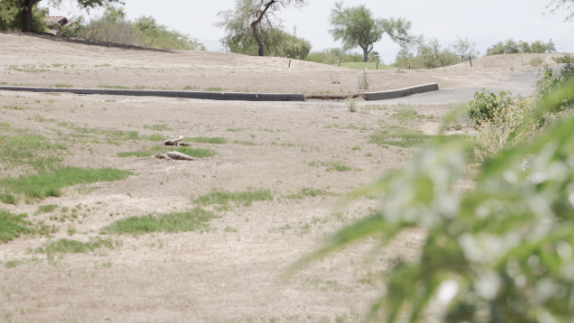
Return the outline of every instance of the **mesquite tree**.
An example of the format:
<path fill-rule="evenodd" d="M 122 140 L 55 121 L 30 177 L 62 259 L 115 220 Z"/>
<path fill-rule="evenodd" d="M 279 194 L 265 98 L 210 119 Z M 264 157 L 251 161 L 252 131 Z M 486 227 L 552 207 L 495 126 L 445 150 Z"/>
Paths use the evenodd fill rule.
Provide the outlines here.
<path fill-rule="evenodd" d="M 18 3 L 20 7 L 20 10 L 22 17 L 23 24 L 22 29 L 23 32 L 33 32 L 33 21 L 32 10 L 35 5 L 43 0 L 19 0 Z M 78 7 L 82 9 L 89 9 L 109 5 L 114 3 L 118 3 L 123 4 L 122 0 L 77 0 Z M 52 6 L 59 6 L 63 0 L 48 0 L 49 4 Z"/>
<path fill-rule="evenodd" d="M 265 55 L 265 45 L 261 35 L 262 31 L 269 30 L 279 26 L 281 21 L 276 17 L 276 13 L 282 8 L 285 8 L 290 6 L 301 7 L 306 4 L 306 0 L 237 0 L 235 10 L 222 11 L 217 14 L 223 19 L 215 25 L 225 28 L 227 33 L 227 37 L 242 33 L 245 29 L 250 28 L 259 48 L 258 53 L 260 57 Z"/>
<path fill-rule="evenodd" d="M 334 38 L 343 42 L 343 49 L 349 49 L 359 47 L 363 50 L 364 56 L 363 61 L 367 62 L 369 54 L 373 49 L 375 43 L 381 40 L 385 33 L 394 41 L 398 43 L 403 47 L 407 47 L 418 41 L 418 37 L 410 35 L 411 23 L 403 18 L 378 19 L 373 17 L 372 12 L 363 5 L 355 7 L 343 8 L 343 3 L 341 2 L 336 4 L 331 14 L 330 23 L 335 27 L 330 31 Z"/>

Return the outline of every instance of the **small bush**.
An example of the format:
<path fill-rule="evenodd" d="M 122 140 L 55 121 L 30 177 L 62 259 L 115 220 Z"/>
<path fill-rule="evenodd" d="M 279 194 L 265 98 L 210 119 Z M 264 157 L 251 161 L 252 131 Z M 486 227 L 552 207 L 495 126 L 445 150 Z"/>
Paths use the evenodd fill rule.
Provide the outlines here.
<path fill-rule="evenodd" d="M 483 89 L 479 92 L 476 92 L 473 100 L 469 102 L 470 108 L 468 111 L 469 117 L 479 124 L 484 121 L 492 121 L 496 114 L 500 113 L 501 111 L 514 104 L 514 101 L 510 92 L 502 91 L 497 95 L 489 92 Z"/>
<path fill-rule="evenodd" d="M 195 208 L 188 211 L 156 215 L 152 214 L 139 217 L 132 217 L 117 221 L 106 227 L 102 231 L 103 233 L 118 234 L 130 234 L 135 235 L 156 232 L 174 233 L 183 232 L 207 230 L 209 227 L 208 222 L 217 217 L 213 212 L 207 211 L 200 208 Z"/>
<path fill-rule="evenodd" d="M 355 100 L 354 101 L 351 97 L 347 102 L 347 107 L 349 112 L 357 112 L 357 106 Z"/>
<path fill-rule="evenodd" d="M 539 57 L 536 57 L 532 58 L 529 62 L 530 65 L 535 66 L 539 66 L 543 64 L 543 62 L 541 58 Z"/>
<path fill-rule="evenodd" d="M 534 93 L 536 99 L 540 101 L 545 99 L 550 92 L 558 88 L 564 84 L 570 79 L 574 77 L 574 63 L 568 63 L 558 72 L 557 72 L 547 66 L 542 67 L 538 72 L 537 80 L 534 86 L 535 90 Z M 558 100 L 551 103 L 550 112 L 553 113 L 561 112 L 569 109 L 574 102 L 574 93 L 573 93 L 565 99 Z"/>
<path fill-rule="evenodd" d="M 557 63 L 561 63 L 568 64 L 566 63 L 574 64 L 574 57 L 568 54 L 565 55 L 561 57 L 552 57 L 552 60 Z"/>
<path fill-rule="evenodd" d="M 365 90 L 369 88 L 370 84 L 370 80 L 365 68 L 362 74 L 361 76 L 360 74 L 358 81 L 359 85 L 359 89 Z"/>

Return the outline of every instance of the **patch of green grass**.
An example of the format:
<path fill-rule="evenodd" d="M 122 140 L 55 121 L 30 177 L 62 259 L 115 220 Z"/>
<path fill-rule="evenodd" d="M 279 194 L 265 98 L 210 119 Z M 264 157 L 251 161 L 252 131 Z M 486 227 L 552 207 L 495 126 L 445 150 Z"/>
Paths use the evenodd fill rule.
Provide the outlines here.
<path fill-rule="evenodd" d="M 158 124 L 156 125 L 144 125 L 144 129 L 148 129 L 156 131 L 164 131 L 173 130 L 166 125 L 164 124 Z"/>
<path fill-rule="evenodd" d="M 105 100 L 105 102 L 108 102 L 113 103 L 117 101 L 113 100 Z"/>
<path fill-rule="evenodd" d="M 186 141 L 198 143 L 202 143 L 219 144 L 225 144 L 229 141 L 225 138 L 221 137 L 195 137 L 187 139 L 186 140 Z"/>
<path fill-rule="evenodd" d="M 308 197 L 329 196 L 333 196 L 336 194 L 326 191 L 326 190 L 310 188 L 303 188 L 297 193 L 284 196 L 285 198 L 290 199 L 302 199 Z"/>
<path fill-rule="evenodd" d="M 109 238 L 105 239 L 98 237 L 95 238 L 91 238 L 88 242 L 82 242 L 73 240 L 65 239 L 60 239 L 56 241 L 46 243 L 41 247 L 35 249 L 35 253 L 40 253 L 50 255 L 61 253 L 85 253 L 93 251 L 104 247 L 109 249 L 113 249 L 122 245 L 122 241 L 115 241 Z"/>
<path fill-rule="evenodd" d="M 147 137 L 147 139 L 151 141 L 165 141 L 166 139 L 163 135 L 159 134 L 153 134 Z"/>
<path fill-rule="evenodd" d="M 7 269 L 14 268 L 21 264 L 22 262 L 23 261 L 15 260 L 11 260 L 13 261 L 8 261 L 4 264 Z"/>
<path fill-rule="evenodd" d="M 18 201 L 18 198 L 11 194 L 0 194 L 0 202 L 4 203 L 9 204 L 17 205 Z"/>
<path fill-rule="evenodd" d="M 47 138 L 37 135 L 30 134 L 27 130 L 14 129 L 9 124 L 0 124 L 0 163 L 5 167 L 28 166 L 37 171 L 55 169 L 61 161 L 62 158 L 50 156 L 59 150 L 65 150 L 68 148 L 63 144 L 53 144 Z"/>
<path fill-rule="evenodd" d="M 108 140 L 108 143 L 112 144 L 116 141 L 144 140 L 157 141 L 165 140 L 165 137 L 159 134 L 154 134 L 149 136 L 145 136 L 141 135 L 136 131 L 130 131 L 110 130 L 79 127 L 71 123 L 61 122 L 57 125 L 70 130 L 70 134 L 66 135 L 67 137 L 84 139 L 91 138 L 95 139 L 101 136 Z"/>
<path fill-rule="evenodd" d="M 101 88 L 110 89 L 130 89 L 130 87 L 114 85 L 100 85 L 97 87 Z"/>
<path fill-rule="evenodd" d="M 247 207 L 252 205 L 253 202 L 258 201 L 270 201 L 274 199 L 273 194 L 268 189 L 256 189 L 258 190 L 249 189 L 245 191 L 233 192 L 222 190 L 215 190 L 207 194 L 199 196 L 191 201 L 201 206 L 213 205 L 218 205 L 229 206 L 230 202 L 234 202 L 235 204 Z"/>
<path fill-rule="evenodd" d="M 245 130 L 241 128 L 228 128 L 227 131 L 232 132 L 239 132 Z"/>
<path fill-rule="evenodd" d="M 351 150 L 356 151 L 362 151 L 361 147 L 359 146 L 354 146 L 356 147 L 352 147 Z"/>
<path fill-rule="evenodd" d="M 327 162 L 317 161 L 313 161 L 309 163 L 310 168 L 311 167 L 325 167 L 327 172 L 328 171 L 350 171 L 353 169 L 350 167 L 342 164 L 338 162 Z"/>
<path fill-rule="evenodd" d="M 195 90 L 199 89 L 199 87 L 191 86 L 186 86 L 182 89 L 185 90 Z"/>
<path fill-rule="evenodd" d="M 37 212 L 36 210 L 35 215 L 46 213 L 48 213 L 53 212 L 57 207 L 58 209 L 58 205 L 56 205 L 50 204 L 52 205 L 47 205 L 39 206 Z"/>
<path fill-rule="evenodd" d="M 44 69 L 37 69 L 34 65 L 30 67 L 26 67 L 20 68 L 18 66 L 14 65 L 10 65 L 9 68 L 9 70 L 13 70 L 23 72 L 31 73 L 35 73 L 48 72 L 48 70 Z"/>
<path fill-rule="evenodd" d="M 256 143 L 251 141 L 240 141 L 236 140 L 232 142 L 235 144 L 238 144 L 251 146 L 255 146 L 260 145 Z"/>
<path fill-rule="evenodd" d="M 24 219 L 28 216 L 25 214 L 20 214 L 16 215 L 4 210 L 0 210 L 0 241 L 4 243 L 12 240 L 12 239 L 20 237 L 21 234 L 33 234 L 37 231 L 32 227 L 32 223 Z"/>
<path fill-rule="evenodd" d="M 184 212 L 177 212 L 157 215 L 151 214 L 139 217 L 132 217 L 117 221 L 102 229 L 102 233 L 117 234 L 130 234 L 135 235 L 156 232 L 174 233 L 183 232 L 208 230 L 209 226 L 208 222 L 213 219 L 218 217 L 212 212 L 197 207 Z"/>
<path fill-rule="evenodd" d="M 421 144 L 430 140 L 433 136 L 425 134 L 421 131 L 398 127 L 392 127 L 387 130 L 380 131 L 370 136 L 370 142 L 379 145 L 393 145 L 402 147 L 406 148 L 420 145 Z"/>
<path fill-rule="evenodd" d="M 75 86 L 68 84 L 55 84 L 54 87 L 59 88 L 72 88 Z"/>
<path fill-rule="evenodd" d="M 169 148 L 170 150 L 174 150 L 187 155 L 191 157 L 202 158 L 211 157 L 215 155 L 214 151 L 210 149 L 195 148 L 187 147 L 177 147 L 175 148 Z M 166 153 L 166 147 L 152 147 L 148 149 L 130 152 L 119 152 L 117 157 L 149 157 L 154 155 L 157 153 Z"/>
<path fill-rule="evenodd" d="M 209 87 L 205 89 L 205 91 L 222 92 L 228 89 L 217 87 Z"/>
<path fill-rule="evenodd" d="M 27 108 L 15 106 L 3 106 L 3 109 L 14 110 L 18 110 L 22 111 L 26 109 Z"/>
<path fill-rule="evenodd" d="M 341 67 L 347 67 L 347 68 L 363 70 L 365 69 L 370 70 L 376 70 L 377 66 L 377 62 L 347 62 L 345 63 L 341 63 Z M 396 67 L 385 65 L 380 63 L 378 67 L 379 70 L 393 69 Z M 337 64 L 332 64 L 338 66 L 338 62 Z"/>
<path fill-rule="evenodd" d="M 446 136 L 438 135 L 427 135 L 420 131 L 399 127 L 390 127 L 389 129 L 378 132 L 370 136 L 370 143 L 376 144 L 382 146 L 389 145 L 393 145 L 405 148 L 407 148 L 421 145 L 432 140 L 439 142 L 446 142 L 454 140 L 469 140 L 471 137 L 467 135 L 450 135 Z"/>
<path fill-rule="evenodd" d="M 61 189 L 65 187 L 81 184 L 87 184 L 96 182 L 122 180 L 133 174 L 132 172 L 113 168 L 88 169 L 73 167 L 64 167 L 52 172 L 41 172 L 35 175 L 22 175 L 16 178 L 5 178 L 0 180 L 0 186 L 4 187 L 6 192 L 20 194 L 33 198 L 42 198 L 50 196 L 59 197 L 61 194 Z"/>
<path fill-rule="evenodd" d="M 226 226 L 224 229 L 225 232 L 237 232 L 238 230 L 229 226 Z"/>

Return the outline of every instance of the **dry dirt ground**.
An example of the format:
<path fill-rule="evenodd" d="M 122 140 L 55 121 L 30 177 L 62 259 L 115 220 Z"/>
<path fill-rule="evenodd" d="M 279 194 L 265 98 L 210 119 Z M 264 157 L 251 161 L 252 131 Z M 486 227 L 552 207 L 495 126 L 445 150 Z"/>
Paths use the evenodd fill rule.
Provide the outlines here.
<path fill-rule="evenodd" d="M 397 125 L 434 133 L 438 128 L 441 115 L 453 107 L 445 105 L 407 107 L 418 112 L 417 118 L 397 118 L 405 107 L 361 102 L 357 113 L 349 112 L 345 103 L 259 103 L 103 96 L 56 95 L 0 91 L 0 122 L 68 145 L 63 154 L 65 165 L 90 168 L 113 167 L 134 172 L 127 180 L 68 187 L 62 196 L 0 207 L 14 213 L 27 213 L 29 221 L 57 226 L 58 231 L 50 236 L 23 236 L 0 246 L 0 322 L 357 322 L 382 287 L 378 272 L 389 267 L 396 257 L 412 257 L 425 234 L 419 231 L 406 232 L 372 261 L 365 262 L 363 256 L 377 241 L 371 240 L 320 260 L 282 282 L 278 279 L 288 266 L 320 246 L 328 235 L 356 218 L 366 215 L 378 202 L 366 198 L 339 210 L 333 206 L 347 192 L 409 162 L 413 150 L 393 146 L 383 147 L 369 142 L 370 134 Z M 178 89 L 188 86 L 203 89 L 214 87 L 265 92 L 356 92 L 357 71 L 294 60 L 289 70 L 285 59 L 248 57 L 241 55 L 195 51 L 174 53 L 123 49 L 52 41 L 21 35 L 0 34 L 0 80 L 1 84 L 51 86 L 64 83 L 76 87 L 117 86 Z M 235 191 L 269 189 L 274 200 L 220 210 L 206 232 L 111 236 L 122 244 L 111 250 L 105 248 L 86 253 L 59 255 L 52 259 L 32 251 L 48 242 L 64 238 L 82 241 L 98 236 L 103 227 L 122 218 L 194 208 L 193 198 L 211 192 L 214 188 Z M 476 61 L 473 71 L 461 65 L 433 71 L 384 71 L 372 73 L 377 88 L 386 89 L 437 81 L 444 87 L 455 88 L 473 82 L 491 82 L 531 68 L 520 56 L 509 58 L 487 58 Z M 107 141 L 101 130 L 137 131 L 140 135 L 227 137 L 227 144 L 192 144 L 196 147 L 213 149 L 217 155 L 192 162 L 159 160 L 151 157 L 118 157 L 119 152 L 133 151 L 162 144 L 150 141 Z M 306 188 L 322 189 L 330 194 L 293 200 L 285 197 Z M 76 209 L 79 217 L 61 220 L 62 208 Z M 33 215 L 40 205 L 58 205 L 52 213 Z M 321 162 L 349 166 L 347 171 L 328 170 Z M 3 167 L 0 177 L 15 177 L 22 172 Z"/>

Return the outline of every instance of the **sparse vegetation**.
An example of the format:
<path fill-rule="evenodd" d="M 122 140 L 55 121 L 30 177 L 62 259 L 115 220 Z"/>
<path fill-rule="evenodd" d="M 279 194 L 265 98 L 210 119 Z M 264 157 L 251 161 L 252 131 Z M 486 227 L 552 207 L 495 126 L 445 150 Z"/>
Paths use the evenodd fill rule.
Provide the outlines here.
<path fill-rule="evenodd" d="M 205 231 L 209 230 L 209 221 L 218 217 L 213 212 L 207 211 L 201 208 L 194 208 L 187 211 L 162 214 L 151 214 L 139 217 L 132 217 L 117 221 L 102 229 L 102 233 L 115 234 L 125 234 L 138 235 L 156 232 L 173 233 L 196 231 Z"/>
<path fill-rule="evenodd" d="M 179 152 L 187 155 L 191 157 L 202 158 L 212 157 L 216 154 L 213 150 L 209 149 L 196 148 L 186 147 L 171 147 L 170 150 Z M 155 146 L 147 149 L 137 151 L 127 152 L 119 152 L 117 157 L 149 157 L 154 155 L 157 153 L 165 153 L 167 148 L 159 146 Z"/>
<path fill-rule="evenodd" d="M 350 167 L 342 164 L 338 162 L 329 162 L 317 161 L 313 161 L 308 164 L 311 167 L 325 167 L 327 172 L 328 171 L 349 171 L 354 170 Z"/>
<path fill-rule="evenodd" d="M 229 206 L 231 201 L 237 205 L 246 207 L 251 206 L 253 202 L 262 201 L 269 201 L 274 199 L 273 194 L 268 189 L 249 189 L 245 191 L 231 192 L 220 189 L 215 189 L 211 192 L 192 199 L 192 202 L 202 206 L 213 205 Z"/>
<path fill-rule="evenodd" d="M 38 248 L 34 250 L 37 253 L 47 254 L 49 257 L 56 254 L 67 253 L 81 253 L 92 252 L 96 250 L 101 248 L 114 249 L 123 245 L 122 241 L 114 240 L 109 238 L 105 239 L 98 237 L 95 238 L 91 238 L 88 242 L 83 242 L 74 240 L 64 239 L 60 239 L 56 241 L 49 242 Z"/>
<path fill-rule="evenodd" d="M 219 144 L 225 144 L 229 141 L 225 138 L 221 137 L 194 137 L 190 138 L 187 138 L 186 141 L 198 143 L 202 143 Z"/>
<path fill-rule="evenodd" d="M 16 215 L 4 210 L 0 209 L 0 241 L 5 243 L 15 238 L 17 238 L 22 234 L 33 234 L 37 231 L 32 227 L 32 223 L 24 219 L 28 216 L 25 214 L 20 214 Z"/>
<path fill-rule="evenodd" d="M 68 186 L 83 184 L 88 184 L 96 182 L 121 180 L 126 178 L 132 174 L 131 172 L 112 168 L 88 169 L 73 167 L 63 167 L 51 172 L 40 172 L 34 175 L 22 175 L 16 178 L 6 178 L 0 179 L 0 185 L 4 188 L 5 192 L 24 195 L 30 198 L 36 198 L 40 199 L 51 196 L 57 197 L 62 194 L 61 189 Z"/>
<path fill-rule="evenodd" d="M 296 200 L 303 199 L 307 197 L 331 196 L 332 196 L 336 195 L 335 194 L 325 190 L 320 189 L 308 188 L 302 188 L 298 193 L 294 194 L 285 195 L 284 197 L 288 199 Z"/>

